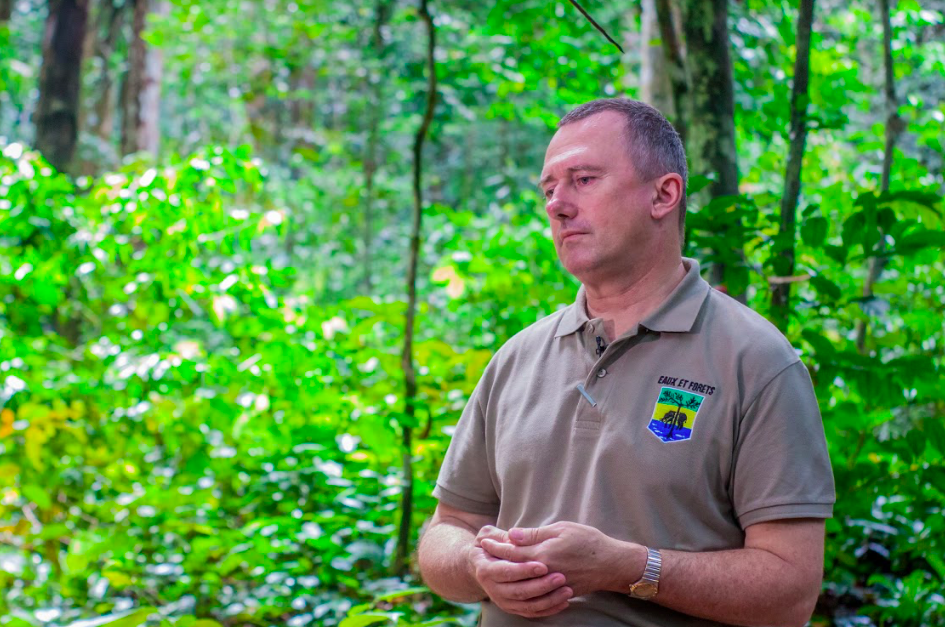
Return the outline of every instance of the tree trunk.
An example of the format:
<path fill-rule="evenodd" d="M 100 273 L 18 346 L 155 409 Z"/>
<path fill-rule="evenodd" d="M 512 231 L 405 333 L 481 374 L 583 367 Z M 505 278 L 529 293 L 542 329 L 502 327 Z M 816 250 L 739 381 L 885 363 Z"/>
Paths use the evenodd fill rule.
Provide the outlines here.
<path fill-rule="evenodd" d="M 879 0 L 880 17 L 883 28 L 883 49 L 885 110 L 886 116 L 884 153 L 881 178 L 881 192 L 888 192 L 895 146 L 899 136 L 904 129 L 904 124 L 898 113 L 898 105 L 895 87 L 894 68 L 891 45 L 892 33 L 889 0 Z M 867 275 L 862 292 L 864 301 L 873 298 L 873 287 L 878 280 L 887 262 L 887 258 L 870 256 L 868 263 Z M 863 354 L 866 349 L 866 337 L 868 333 L 868 326 L 864 320 L 857 320 L 855 327 L 855 344 L 858 351 Z"/>
<path fill-rule="evenodd" d="M 640 70 L 641 99 L 658 109 L 669 119 L 673 119 L 677 117 L 674 106 L 672 87 L 670 83 L 668 69 L 669 64 L 663 50 L 656 6 L 656 0 L 642 0 L 640 21 L 641 25 L 641 34 L 639 43 L 641 63 Z"/>
<path fill-rule="evenodd" d="M 160 48 L 145 44 L 145 57 L 142 89 L 139 100 L 140 106 L 139 111 L 140 115 L 138 136 L 139 140 L 139 149 L 155 156 L 159 155 L 160 141 L 160 118 L 161 87 L 163 80 L 163 52 Z M 170 8 L 167 0 L 155 0 L 153 6 L 153 14 L 163 17 L 168 15 Z M 142 33 L 138 32 L 139 39 Z"/>
<path fill-rule="evenodd" d="M 412 427 L 416 419 L 416 400 L 417 386 L 413 355 L 413 341 L 416 311 L 417 291 L 416 283 L 420 248 L 423 200 L 422 177 L 422 153 L 425 140 L 433 118 L 437 87 L 435 57 L 436 32 L 433 20 L 428 8 L 428 0 L 421 0 L 419 14 L 427 29 L 427 59 L 428 82 L 425 113 L 416 134 L 413 146 L 413 194 L 414 198 L 407 283 L 408 298 L 402 364 L 405 380 L 405 397 L 404 402 L 406 419 L 402 426 L 404 488 L 402 493 L 401 514 L 394 570 L 399 574 L 405 574 L 408 568 L 409 546 L 411 534 L 413 485 L 412 446 Z"/>
<path fill-rule="evenodd" d="M 50 0 L 43 41 L 42 64 L 39 80 L 39 100 L 35 115 L 36 137 L 36 147 L 58 171 L 67 170 L 75 151 L 78 133 L 79 105 L 82 54 L 88 15 L 88 0 Z"/>
<path fill-rule="evenodd" d="M 93 138 L 97 146 L 96 152 L 80 164 L 81 174 L 94 176 L 103 168 L 113 167 L 118 152 L 112 144 L 113 139 L 115 108 L 115 80 L 111 65 L 117 39 L 122 27 L 122 5 L 117 4 L 115 0 L 107 0 L 96 5 L 94 26 L 90 28 L 91 50 L 90 54 L 96 59 L 100 68 L 91 99 L 87 103 L 82 122 L 81 130 Z"/>
<path fill-rule="evenodd" d="M 774 270 L 778 277 L 792 277 L 795 270 L 796 211 L 801 187 L 801 173 L 807 133 L 807 121 L 810 48 L 815 0 L 801 0 L 800 5 L 795 46 L 796 52 L 791 102 L 790 145 L 785 174 L 784 190 L 781 202 L 780 229 L 775 245 L 775 256 Z M 786 333 L 790 318 L 790 299 L 791 281 L 785 281 L 774 285 L 772 292 L 772 313 L 775 324 Z"/>
<path fill-rule="evenodd" d="M 375 4 L 375 18 L 370 47 L 373 54 L 373 61 L 377 63 L 377 71 L 369 71 L 367 77 L 369 94 L 368 111 L 368 135 L 365 154 L 363 162 L 365 186 L 365 193 L 362 238 L 362 286 L 365 294 L 371 294 L 373 278 L 373 261 L 372 257 L 375 203 L 376 198 L 375 185 L 375 177 L 378 167 L 379 129 L 384 104 L 383 93 L 382 72 L 386 49 L 383 33 L 383 28 L 390 16 L 391 8 L 389 0 L 378 0 Z"/>
<path fill-rule="evenodd" d="M 673 105 L 673 116 L 669 117 L 686 146 L 687 141 L 688 127 L 688 104 L 690 87 L 689 80 L 686 74 L 685 57 L 677 25 L 676 14 L 670 0 L 654 0 L 654 5 L 665 62 L 664 66 L 671 89 Z"/>
<path fill-rule="evenodd" d="M 13 6 L 13 0 L 0 0 L 0 23 L 4 23 L 9 21 L 11 19 Z"/>
<path fill-rule="evenodd" d="M 122 120 L 120 150 L 122 157 L 142 150 L 141 123 L 142 114 L 141 97 L 144 89 L 147 51 L 145 42 L 141 37 L 145 26 L 149 0 L 131 0 L 132 8 L 132 32 L 128 47 L 128 66 L 122 89 Z"/>
<path fill-rule="evenodd" d="M 713 180 L 708 190 L 711 197 L 738 196 L 738 165 L 735 149 L 735 101 L 728 33 L 728 0 L 683 0 L 683 21 L 686 38 L 686 55 L 687 73 L 692 82 L 690 86 L 690 114 L 687 131 L 688 151 L 692 174 L 708 175 Z M 727 240 L 740 242 L 725 245 L 714 251 L 716 261 L 712 264 L 711 277 L 713 284 L 726 288 L 729 293 L 743 300 L 748 281 L 741 244 L 741 223 L 738 219 L 720 223 L 719 228 L 735 234 Z"/>

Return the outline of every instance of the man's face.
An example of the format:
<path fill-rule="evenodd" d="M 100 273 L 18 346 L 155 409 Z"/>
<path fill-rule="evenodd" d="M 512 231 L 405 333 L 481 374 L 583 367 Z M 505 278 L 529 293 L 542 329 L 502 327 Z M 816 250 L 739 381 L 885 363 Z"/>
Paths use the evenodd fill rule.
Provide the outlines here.
<path fill-rule="evenodd" d="M 614 112 L 606 111 L 565 126 L 558 130 L 547 148 L 540 184 L 546 199 L 546 211 L 550 219 L 554 243 L 559 257 L 566 269 L 584 283 L 599 281 L 625 273 L 641 255 L 646 254 L 644 245 L 652 227 L 650 216 L 653 187 L 640 179 L 629 159 L 625 136 L 625 122 L 623 116 Z"/>

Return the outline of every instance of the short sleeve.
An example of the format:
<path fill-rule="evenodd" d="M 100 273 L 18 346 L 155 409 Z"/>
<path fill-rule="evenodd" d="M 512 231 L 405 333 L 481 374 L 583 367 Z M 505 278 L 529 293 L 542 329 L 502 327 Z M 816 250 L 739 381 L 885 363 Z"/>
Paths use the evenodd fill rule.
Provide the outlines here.
<path fill-rule="evenodd" d="M 755 523 L 788 518 L 831 518 L 835 496 L 835 489 L 822 421 L 810 377 L 804 366 L 799 360 L 778 373 L 749 404 L 740 424 L 733 460 L 732 495 L 735 515 L 743 529 Z"/>
<path fill-rule="evenodd" d="M 486 376 L 480 381 L 467 404 L 459 421 L 441 467 L 433 495 L 441 502 L 464 511 L 480 515 L 497 516 L 499 512 L 500 500 L 495 486 L 489 461 L 492 456 L 487 440 L 485 418 L 481 402 L 484 388 L 488 385 Z"/>

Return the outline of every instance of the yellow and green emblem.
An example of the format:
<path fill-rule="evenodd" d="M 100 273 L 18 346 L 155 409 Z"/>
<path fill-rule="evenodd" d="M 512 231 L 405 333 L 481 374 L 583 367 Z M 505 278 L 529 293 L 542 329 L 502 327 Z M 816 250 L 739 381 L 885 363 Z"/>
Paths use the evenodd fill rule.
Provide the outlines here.
<path fill-rule="evenodd" d="M 690 439 L 697 415 L 705 397 L 701 395 L 668 387 L 662 387 L 647 429 L 664 442 L 682 441 Z"/>

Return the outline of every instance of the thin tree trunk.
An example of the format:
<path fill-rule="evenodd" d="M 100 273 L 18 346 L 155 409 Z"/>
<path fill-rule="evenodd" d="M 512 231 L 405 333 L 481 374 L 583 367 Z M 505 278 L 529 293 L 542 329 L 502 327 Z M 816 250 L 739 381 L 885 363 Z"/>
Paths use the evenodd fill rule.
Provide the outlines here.
<path fill-rule="evenodd" d="M 9 21 L 11 19 L 13 6 L 13 0 L 0 0 L 0 23 L 4 23 Z"/>
<path fill-rule="evenodd" d="M 675 14 L 670 0 L 655 0 L 654 5 L 659 29 L 662 48 L 665 60 L 665 66 L 671 88 L 673 104 L 673 114 L 670 118 L 685 145 L 687 141 L 688 121 L 688 104 L 690 85 L 686 73 L 685 56 L 676 24 Z"/>
<path fill-rule="evenodd" d="M 404 488 L 402 492 L 401 515 L 394 571 L 403 575 L 408 568 L 409 548 L 411 532 L 413 489 L 412 442 L 412 425 L 416 418 L 416 400 L 417 386 L 413 355 L 413 341 L 416 311 L 417 289 L 416 283 L 420 249 L 423 200 L 422 179 L 422 152 L 427 133 L 432 122 L 436 100 L 437 85 L 435 59 L 436 31 L 428 6 L 428 0 L 421 0 L 419 14 L 427 29 L 427 57 L 428 87 L 425 112 L 416 134 L 413 149 L 413 192 L 414 200 L 407 283 L 408 298 L 402 364 L 405 380 L 405 414 L 407 418 L 402 427 Z"/>
<path fill-rule="evenodd" d="M 36 147 L 58 171 L 66 171 L 75 152 L 78 135 L 79 105 L 82 54 L 88 15 L 88 0 L 50 0 L 43 41 L 43 58 L 39 81 L 39 100 L 35 115 L 36 137 Z"/>
<path fill-rule="evenodd" d="M 891 45 L 892 33 L 889 0 L 879 0 L 880 17 L 883 28 L 883 51 L 885 108 L 886 116 L 884 153 L 881 178 L 881 193 L 889 190 L 891 171 L 896 143 L 903 130 L 903 122 L 898 113 L 898 104 L 895 87 L 894 68 Z M 863 301 L 873 298 L 873 287 L 878 280 L 887 262 L 887 257 L 871 257 L 869 257 L 867 275 L 862 291 Z M 866 349 L 866 337 L 868 333 L 868 326 L 864 320 L 857 320 L 855 327 L 855 344 L 858 351 L 863 354 Z M 880 241 L 880 246 L 884 249 L 884 244 Z"/>
<path fill-rule="evenodd" d="M 687 139 L 693 174 L 709 175 L 714 179 L 708 191 L 712 198 L 739 195 L 734 116 L 734 92 L 727 23 L 728 15 L 728 0 L 685 0 L 683 18 L 686 41 L 686 61 L 691 82 L 690 116 L 687 121 Z M 714 251 L 717 258 L 710 271 L 713 284 L 726 287 L 732 295 L 743 299 L 747 281 L 747 273 L 740 261 L 744 256 L 740 243 Z M 736 232 L 741 230 L 740 221 L 723 226 Z M 741 241 L 737 235 L 729 241 Z"/>
<path fill-rule="evenodd" d="M 668 61 L 663 50 L 656 6 L 656 0 L 642 0 L 640 17 L 641 31 L 639 44 L 640 48 L 640 75 L 641 99 L 659 110 L 670 119 L 676 119 L 672 89 L 668 74 Z"/>
<path fill-rule="evenodd" d="M 141 97 L 144 87 L 147 51 L 145 42 L 141 36 L 145 26 L 149 0 L 132 0 L 132 33 L 128 48 L 128 67 L 122 90 L 122 127 L 120 145 L 121 156 L 132 154 L 142 149 L 141 136 L 141 118 L 142 114 Z"/>
<path fill-rule="evenodd" d="M 375 205 L 376 196 L 375 187 L 375 177 L 378 167 L 379 130 L 384 102 L 383 97 L 382 66 L 385 56 L 386 46 L 383 35 L 383 27 L 389 18 L 391 9 L 389 0 L 378 0 L 375 4 L 375 18 L 371 41 L 371 49 L 374 55 L 373 61 L 378 64 L 378 71 L 369 71 L 367 77 L 370 96 L 368 107 L 368 136 L 364 161 L 365 194 L 362 237 L 362 265 L 363 273 L 362 284 L 365 294 L 371 294 L 373 278 L 373 259 L 372 255 Z"/>
<path fill-rule="evenodd" d="M 95 133 L 103 145 L 111 145 L 114 126 L 114 113 L 115 109 L 114 96 L 114 78 L 111 71 L 110 62 L 115 49 L 116 40 L 120 25 L 121 7 L 112 0 L 108 5 L 107 10 L 103 8 L 103 14 L 106 14 L 107 26 L 105 38 L 97 42 L 96 54 L 99 58 L 102 66 L 101 82 L 97 90 L 98 96 L 94 109 L 96 116 L 96 122 Z"/>
<path fill-rule="evenodd" d="M 807 120 L 810 48 L 815 0 L 801 0 L 800 5 L 795 46 L 796 52 L 791 102 L 790 145 L 785 174 L 784 190 L 781 202 L 780 228 L 775 248 L 775 270 L 778 276 L 785 277 L 793 276 L 795 267 L 796 212 L 801 186 L 801 173 L 807 133 Z M 775 323 L 782 331 L 786 331 L 790 320 L 790 299 L 791 281 L 775 284 L 772 291 L 772 313 Z"/>
<path fill-rule="evenodd" d="M 308 149 L 313 148 L 310 139 L 310 135 L 313 125 L 313 117 L 314 69 L 312 65 L 310 56 L 303 53 L 299 55 L 290 74 L 289 79 L 292 95 L 288 103 L 289 127 L 286 135 L 287 147 L 287 157 L 291 163 L 290 170 L 291 180 L 299 180 L 304 174 L 299 162 L 293 158 L 295 153 L 301 149 Z M 316 44 L 308 36 L 303 36 L 301 48 L 304 52 Z"/>
<path fill-rule="evenodd" d="M 163 51 L 158 47 L 145 44 L 145 59 L 142 89 L 139 99 L 140 113 L 138 134 L 139 140 L 139 149 L 155 156 L 159 155 L 160 141 L 160 119 L 161 87 L 163 80 Z M 153 7 L 153 14 L 163 17 L 168 14 L 170 8 L 167 0 L 155 0 Z"/>

